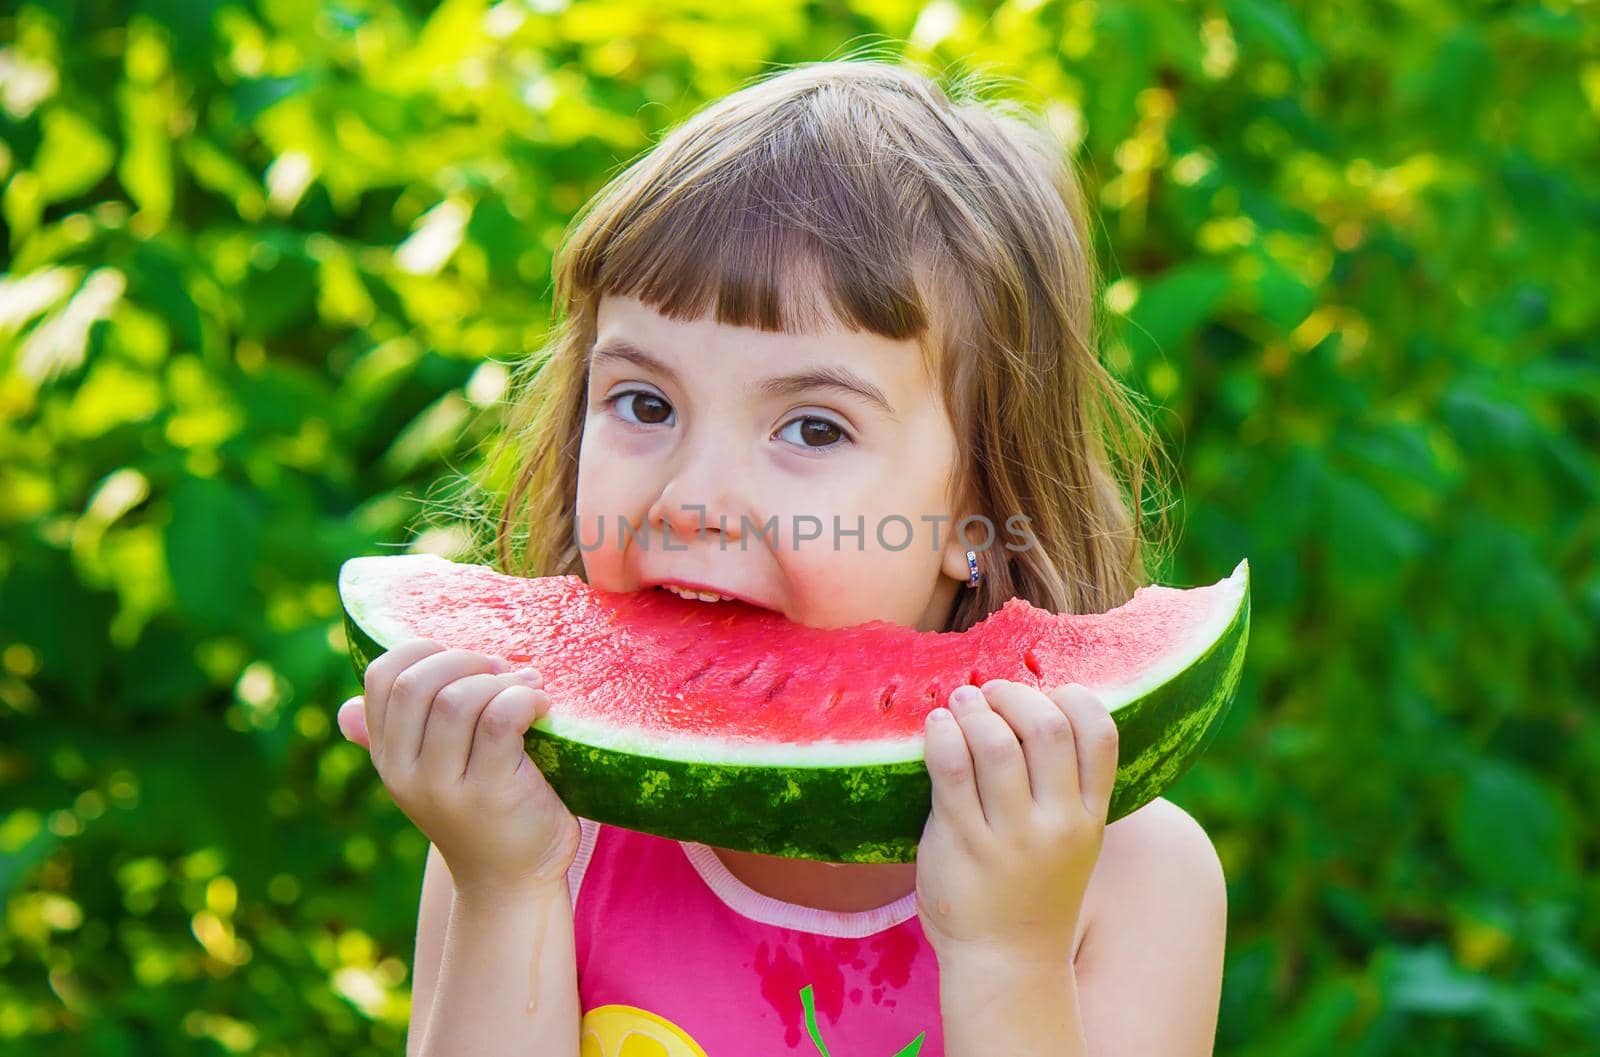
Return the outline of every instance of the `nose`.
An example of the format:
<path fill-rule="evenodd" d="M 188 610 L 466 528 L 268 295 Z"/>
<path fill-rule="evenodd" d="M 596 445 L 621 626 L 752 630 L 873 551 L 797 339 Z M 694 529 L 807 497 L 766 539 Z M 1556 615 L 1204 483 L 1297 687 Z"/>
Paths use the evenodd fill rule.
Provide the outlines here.
<path fill-rule="evenodd" d="M 727 456 L 727 450 L 708 442 L 685 444 L 681 459 L 672 467 L 667 480 L 646 514 L 646 523 L 659 531 L 671 532 L 673 548 L 677 548 L 703 534 L 708 537 L 713 530 L 721 534 L 725 546 L 741 539 L 741 515 L 749 512 L 741 501 L 743 476 Z"/>

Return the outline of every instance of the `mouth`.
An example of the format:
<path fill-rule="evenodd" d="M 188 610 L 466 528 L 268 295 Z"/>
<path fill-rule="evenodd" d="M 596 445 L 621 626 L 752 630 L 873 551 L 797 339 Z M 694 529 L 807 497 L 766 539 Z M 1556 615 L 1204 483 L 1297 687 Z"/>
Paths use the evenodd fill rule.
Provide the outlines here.
<path fill-rule="evenodd" d="M 719 591 L 705 585 L 680 582 L 662 582 L 645 585 L 650 589 L 659 590 L 689 601 L 694 601 L 710 605 L 743 604 L 762 611 L 777 612 L 772 607 L 743 596 Z"/>

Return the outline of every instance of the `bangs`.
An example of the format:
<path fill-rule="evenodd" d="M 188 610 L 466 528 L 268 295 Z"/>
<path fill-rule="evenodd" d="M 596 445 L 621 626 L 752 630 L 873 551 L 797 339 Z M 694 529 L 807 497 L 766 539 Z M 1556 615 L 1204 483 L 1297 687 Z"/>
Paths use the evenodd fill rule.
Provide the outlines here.
<path fill-rule="evenodd" d="M 926 271 L 919 263 L 931 260 L 926 205 L 914 196 L 915 179 L 871 130 L 871 113 L 813 98 L 788 101 L 764 128 L 717 129 L 718 137 L 689 135 L 662 143 L 647 164 L 627 174 L 597 207 L 610 215 L 598 223 L 586 224 L 569 257 L 571 280 L 579 297 L 609 294 L 634 297 L 668 317 L 684 321 L 710 316 L 718 323 L 786 333 L 814 332 L 834 327 L 867 331 L 897 340 L 921 337 L 931 324 Z M 840 128 L 832 119 L 849 114 Z"/>

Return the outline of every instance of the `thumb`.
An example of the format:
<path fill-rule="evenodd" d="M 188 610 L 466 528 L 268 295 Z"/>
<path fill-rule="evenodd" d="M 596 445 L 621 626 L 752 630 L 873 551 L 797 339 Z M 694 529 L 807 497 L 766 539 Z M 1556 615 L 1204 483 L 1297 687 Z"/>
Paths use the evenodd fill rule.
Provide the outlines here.
<path fill-rule="evenodd" d="M 349 740 L 370 750 L 370 742 L 366 722 L 363 698 L 358 695 L 347 700 L 340 707 L 337 713 L 337 722 L 342 734 Z"/>

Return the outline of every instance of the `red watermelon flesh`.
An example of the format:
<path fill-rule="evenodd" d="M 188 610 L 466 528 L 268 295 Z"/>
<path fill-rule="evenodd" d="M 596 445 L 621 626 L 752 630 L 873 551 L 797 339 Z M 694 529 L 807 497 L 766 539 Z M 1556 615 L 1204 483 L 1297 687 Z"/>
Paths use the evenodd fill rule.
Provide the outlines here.
<path fill-rule="evenodd" d="M 543 673 L 557 730 L 573 724 L 628 731 L 629 741 L 705 737 L 710 741 L 805 745 L 831 741 L 864 747 L 863 759 L 883 760 L 883 741 L 920 740 L 926 714 L 961 684 L 1004 678 L 1048 689 L 1075 682 L 1094 690 L 1112 708 L 1193 661 L 1195 647 L 1209 644 L 1240 607 L 1241 576 L 1202 588 L 1141 587 L 1126 604 L 1105 614 L 1054 615 L 1016 598 L 964 633 L 921 632 L 880 620 L 838 629 L 812 629 L 743 602 L 695 602 L 659 589 L 617 594 L 592 588 L 575 576 L 524 579 L 424 555 L 351 560 L 342 579 L 342 590 L 361 599 L 366 631 L 383 642 L 381 622 L 401 637 L 417 637 L 526 664 Z M 378 582 L 361 584 L 364 561 L 385 562 Z M 401 576 L 393 563 L 403 557 L 412 563 Z"/>

